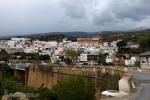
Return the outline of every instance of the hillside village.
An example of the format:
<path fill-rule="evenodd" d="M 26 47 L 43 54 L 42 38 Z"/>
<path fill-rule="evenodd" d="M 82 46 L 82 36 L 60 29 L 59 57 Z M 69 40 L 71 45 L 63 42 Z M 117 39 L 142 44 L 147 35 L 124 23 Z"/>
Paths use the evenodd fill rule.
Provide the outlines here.
<path fill-rule="evenodd" d="M 79 65 L 77 66 L 88 65 L 92 66 L 99 65 L 104 65 L 119 66 L 123 66 L 144 67 L 150 67 L 149 54 L 150 56 L 149 51 L 139 51 L 141 47 L 139 43 L 130 40 L 126 40 L 126 41 L 121 38 L 113 40 L 114 41 L 106 41 L 100 34 L 96 34 L 96 36 L 92 38 L 77 38 L 76 41 L 67 40 L 67 38 L 62 39 L 59 43 L 56 39 L 56 41 L 41 41 L 37 39 L 32 40 L 29 38 L 12 38 L 9 40 L 0 40 L 0 48 L 5 50 L 12 57 L 8 60 L 37 60 L 36 56 L 32 59 L 32 56 L 30 59 L 26 59 L 25 55 L 26 56 L 31 54 L 44 56 L 46 57 L 40 60 L 44 60 L 50 62 L 48 63 L 58 64 L 62 66 L 69 65 Z"/>
<path fill-rule="evenodd" d="M 91 90 L 95 92 L 93 92 L 92 97 L 96 96 L 97 100 L 101 100 L 98 98 L 102 98 L 106 99 L 110 96 L 107 96 L 107 92 L 111 93 L 115 92 L 119 93 L 117 95 L 122 97 L 120 99 L 128 100 L 129 96 L 134 97 L 132 94 L 134 93 L 135 87 L 139 87 L 136 82 L 140 83 L 141 80 L 140 77 L 145 77 L 149 75 L 150 61 L 150 40 L 149 35 L 145 35 L 137 34 L 139 35 L 131 34 L 124 34 L 120 33 L 112 36 L 108 35 L 105 36 L 98 33 L 93 37 L 77 37 L 69 40 L 67 36 L 59 40 L 55 39 L 49 40 L 42 40 L 34 38 L 26 37 L 14 37 L 10 39 L 0 39 L 0 73 L 1 77 L 0 80 L 1 80 L 7 83 L 2 85 L 0 91 L 4 92 L 5 88 L 10 92 L 11 91 L 16 92 L 15 95 L 19 92 L 30 91 L 30 86 L 32 91 L 37 91 L 41 96 L 34 97 L 35 100 L 38 98 L 41 100 L 42 96 L 46 95 L 50 98 L 55 98 L 61 94 L 51 94 L 50 90 L 51 91 L 56 91 L 52 89 L 58 85 L 62 84 L 66 85 L 62 81 L 67 81 L 67 76 L 70 85 L 74 85 L 69 81 L 76 79 L 76 77 L 70 78 L 73 76 L 80 76 L 85 77 L 81 80 L 89 80 L 85 82 L 90 82 L 91 80 L 95 80 L 92 86 L 99 90 Z M 115 98 L 111 98 L 107 100 L 109 100 L 118 99 L 117 96 L 112 96 Z M 15 90 L 13 86 L 9 86 L 9 84 L 15 84 L 16 88 Z M 48 93 L 43 95 L 41 92 Z M 146 81 L 150 79 L 147 77 Z M 136 73 L 140 71 L 142 73 Z M 9 79 L 11 81 L 5 81 Z M 63 97 L 66 97 L 65 93 Z M 68 86 L 65 88 L 69 89 Z M 24 96 L 25 94 L 20 93 Z M 58 88 L 63 88 L 62 86 Z M 27 98 L 23 100 L 28 100 Z M 14 77 L 15 79 L 10 78 Z M 76 91 L 72 91 L 76 93 Z M 88 95 L 84 95 L 87 97 Z M 62 80 L 61 82 L 58 81 Z M 81 84 L 77 85 L 80 86 Z M 87 89 L 87 87 L 84 88 Z M 80 92 L 80 90 L 77 91 Z"/>
<path fill-rule="evenodd" d="M 150 0 L 0 0 L 0 100 L 150 100 L 150 23 Z"/>

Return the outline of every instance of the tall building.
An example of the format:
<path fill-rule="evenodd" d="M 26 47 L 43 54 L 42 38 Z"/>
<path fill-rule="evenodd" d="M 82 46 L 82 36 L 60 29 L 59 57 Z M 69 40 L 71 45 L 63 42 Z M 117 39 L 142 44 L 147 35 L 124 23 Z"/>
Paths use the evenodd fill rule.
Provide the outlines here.
<path fill-rule="evenodd" d="M 91 38 L 77 38 L 77 41 L 80 46 L 97 46 L 103 43 L 103 40 L 100 34 L 98 32 L 96 36 L 97 37 Z"/>

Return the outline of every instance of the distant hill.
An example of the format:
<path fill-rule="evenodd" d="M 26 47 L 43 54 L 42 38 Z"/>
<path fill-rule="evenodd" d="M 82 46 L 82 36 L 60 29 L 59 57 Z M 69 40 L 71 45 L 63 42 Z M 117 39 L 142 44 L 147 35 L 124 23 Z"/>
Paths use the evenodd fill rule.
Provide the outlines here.
<path fill-rule="evenodd" d="M 96 32 L 50 32 L 48 33 L 42 33 L 34 34 L 24 35 L 20 35 L 4 36 L 0 36 L 0 39 L 9 39 L 13 37 L 25 37 L 29 38 L 34 37 L 34 38 L 38 37 L 36 38 L 43 37 L 52 37 L 54 36 L 59 37 L 59 36 L 63 38 L 63 37 L 74 38 L 81 37 L 79 38 L 88 37 L 86 38 L 94 37 L 96 36 Z M 134 33 L 135 34 L 150 34 L 150 28 L 138 27 L 140 28 L 137 28 L 125 31 L 104 31 L 100 32 L 102 36 L 106 38 L 109 37 L 109 38 L 118 36 L 119 34 L 120 36 L 123 35 L 121 36 L 128 34 Z"/>
<path fill-rule="evenodd" d="M 38 36 L 46 36 L 57 35 L 61 35 L 59 34 L 63 35 L 62 34 L 66 36 L 67 37 L 94 37 L 96 35 L 95 32 L 50 32 L 48 33 L 43 33 L 33 34 L 27 35 L 23 35 L 20 37 L 25 37 Z"/>
<path fill-rule="evenodd" d="M 33 39 L 37 39 L 45 41 L 52 41 L 53 40 L 60 41 L 64 38 L 66 37 L 70 40 L 76 40 L 77 36 L 79 38 L 87 37 L 85 38 L 91 38 L 96 36 L 96 33 L 94 32 L 49 32 L 51 33 L 46 33 L 32 34 L 28 35 L 16 36 L 17 37 L 24 37 Z"/>
<path fill-rule="evenodd" d="M 100 32 L 104 35 L 115 35 L 119 33 L 124 34 L 128 34 L 132 33 L 137 34 L 146 34 L 144 33 L 149 34 L 150 34 L 150 28 L 146 28 L 140 27 L 141 28 L 130 29 L 132 30 L 120 31 L 106 31 Z"/>
<path fill-rule="evenodd" d="M 66 35 L 64 36 L 75 37 L 88 37 L 86 38 L 91 37 L 95 37 L 96 35 L 96 33 L 94 32 L 68 32 L 64 34 Z"/>
<path fill-rule="evenodd" d="M 96 33 L 94 32 L 50 32 L 48 33 L 41 33 L 33 34 L 23 35 L 19 35 L 5 36 L 0 36 L 0 39 L 9 39 L 13 37 L 24 37 L 28 38 L 33 37 L 38 37 L 42 36 L 40 37 L 49 36 L 54 36 L 58 35 L 56 36 L 63 35 L 66 37 L 71 37 L 75 38 L 80 37 L 81 38 L 85 37 L 90 38 L 91 37 L 95 37 Z"/>
<path fill-rule="evenodd" d="M 136 27 L 138 28 L 134 28 L 127 31 L 128 32 L 136 32 L 141 31 L 150 30 L 150 28 L 146 27 Z"/>

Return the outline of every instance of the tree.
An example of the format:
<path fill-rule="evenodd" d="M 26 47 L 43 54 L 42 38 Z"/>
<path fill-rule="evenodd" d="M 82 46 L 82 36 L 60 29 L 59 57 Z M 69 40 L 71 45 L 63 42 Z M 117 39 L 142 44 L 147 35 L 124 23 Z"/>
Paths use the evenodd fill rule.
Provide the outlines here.
<path fill-rule="evenodd" d="M 65 57 L 65 62 L 68 66 L 69 65 L 73 63 L 71 59 L 67 57 L 66 59 Z"/>
<path fill-rule="evenodd" d="M 70 58 L 77 57 L 79 54 L 79 52 L 74 50 L 66 50 L 65 54 L 66 54 L 67 57 L 72 57 Z"/>
<path fill-rule="evenodd" d="M 46 54 L 47 55 L 40 55 L 39 58 L 41 60 L 50 60 L 50 56 Z"/>
<path fill-rule="evenodd" d="M 135 61 L 135 67 L 140 67 L 141 66 L 140 61 Z"/>
<path fill-rule="evenodd" d="M 140 43 L 140 47 L 145 49 L 148 50 L 150 49 L 150 36 L 145 36 L 141 38 L 139 42 Z"/>
<path fill-rule="evenodd" d="M 119 47 L 123 47 L 127 46 L 127 42 L 125 40 L 121 40 L 123 41 L 119 41 L 117 44 L 117 47 L 121 48 Z"/>
<path fill-rule="evenodd" d="M 117 47 L 120 48 L 127 46 L 127 42 L 125 40 L 121 40 L 123 41 L 119 41 L 117 44 Z"/>
<path fill-rule="evenodd" d="M 96 90 L 94 82 L 90 81 L 91 80 L 86 81 L 83 77 L 68 77 L 70 78 L 66 78 L 58 82 L 58 84 L 53 88 L 58 97 L 59 100 L 95 100 L 95 92 Z"/>
<path fill-rule="evenodd" d="M 1 49 L 0 52 L 0 60 L 3 61 L 7 62 L 9 58 L 9 56 L 5 49 Z"/>
<path fill-rule="evenodd" d="M 14 55 L 15 55 L 19 56 L 17 55 L 21 56 L 21 59 L 20 60 L 24 59 L 33 60 L 39 60 L 39 54 L 37 53 L 31 53 L 19 52 L 15 52 Z"/>
<path fill-rule="evenodd" d="M 73 62 L 76 62 L 79 55 L 79 51 L 77 51 L 70 49 L 72 50 L 66 50 L 65 54 L 67 58 L 69 58 L 73 60 Z"/>
<path fill-rule="evenodd" d="M 0 70 L 2 73 L 3 78 L 4 77 L 7 76 L 12 76 L 13 75 L 13 71 L 10 67 L 9 65 L 8 67 L 8 64 L 3 63 L 1 64 L 0 65 Z"/>
<path fill-rule="evenodd" d="M 106 63 L 106 56 L 109 55 L 105 53 L 105 54 L 100 53 L 98 56 L 98 63 L 102 65 L 105 65 Z"/>
<path fill-rule="evenodd" d="M 127 42 L 125 40 L 121 40 L 123 41 L 119 41 L 117 44 L 119 54 L 120 53 L 125 53 L 122 51 L 127 51 L 127 48 L 124 47 L 127 46 Z"/>

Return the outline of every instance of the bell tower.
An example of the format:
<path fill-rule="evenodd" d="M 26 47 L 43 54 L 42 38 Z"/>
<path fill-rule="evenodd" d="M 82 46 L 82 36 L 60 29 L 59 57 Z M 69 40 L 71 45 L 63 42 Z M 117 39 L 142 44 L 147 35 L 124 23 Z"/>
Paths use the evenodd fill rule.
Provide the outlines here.
<path fill-rule="evenodd" d="M 103 43 L 103 39 L 100 32 L 97 32 L 96 34 L 96 38 L 99 38 L 99 43 L 102 44 Z"/>

